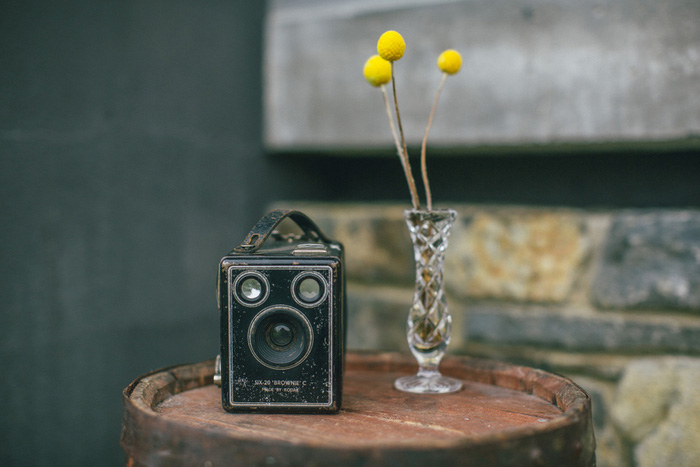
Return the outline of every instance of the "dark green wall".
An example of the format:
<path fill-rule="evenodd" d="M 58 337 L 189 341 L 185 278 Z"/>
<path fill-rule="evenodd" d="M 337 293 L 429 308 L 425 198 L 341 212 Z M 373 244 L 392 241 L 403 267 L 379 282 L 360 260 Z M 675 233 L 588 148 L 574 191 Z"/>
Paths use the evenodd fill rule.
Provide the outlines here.
<path fill-rule="evenodd" d="M 0 465 L 119 465 L 123 459 L 118 443 L 121 418 L 121 390 L 138 375 L 159 367 L 211 358 L 218 348 L 218 317 L 214 294 L 214 275 L 218 259 L 239 241 L 271 202 L 280 199 L 364 201 L 408 199 L 397 161 L 392 157 L 378 159 L 266 154 L 261 141 L 261 61 L 264 2 L 238 1 L 61 1 L 5 2 L 0 15 L 0 366 L 3 375 L 0 381 Z M 436 158 L 433 169 L 435 199 L 471 202 L 531 203 L 594 206 L 698 205 L 696 152 L 627 154 L 479 156 Z"/>
<path fill-rule="evenodd" d="M 240 240 L 272 199 L 309 194 L 301 185 L 287 178 L 305 176 L 267 159 L 261 147 L 260 63 L 264 6 L 261 2 L 227 1 L 64 1 L 56 2 L 18 2 L 4 4 L 0 16 L 0 347 L 0 401 L 0 465 L 117 465 L 124 461 L 119 446 L 122 388 L 138 375 L 159 367 L 210 358 L 218 352 L 218 321 L 213 283 L 218 259 Z"/>

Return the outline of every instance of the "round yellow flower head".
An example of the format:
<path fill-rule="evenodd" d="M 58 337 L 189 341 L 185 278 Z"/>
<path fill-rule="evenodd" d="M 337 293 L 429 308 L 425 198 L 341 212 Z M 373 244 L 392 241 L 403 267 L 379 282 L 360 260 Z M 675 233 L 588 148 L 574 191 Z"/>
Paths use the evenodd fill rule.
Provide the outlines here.
<path fill-rule="evenodd" d="M 406 46 L 404 39 L 397 31 L 389 30 L 382 34 L 379 39 L 377 45 L 377 49 L 379 54 L 382 58 L 391 62 L 399 60 L 404 54 Z"/>
<path fill-rule="evenodd" d="M 373 86 L 378 87 L 391 81 L 391 63 L 377 55 L 374 55 L 365 62 L 364 69 L 364 77 Z"/>
<path fill-rule="evenodd" d="M 457 51 L 452 49 L 448 49 L 441 53 L 438 59 L 437 63 L 439 68 L 444 72 L 451 75 L 457 73 L 460 69 L 462 64 L 462 60 L 461 55 Z"/>

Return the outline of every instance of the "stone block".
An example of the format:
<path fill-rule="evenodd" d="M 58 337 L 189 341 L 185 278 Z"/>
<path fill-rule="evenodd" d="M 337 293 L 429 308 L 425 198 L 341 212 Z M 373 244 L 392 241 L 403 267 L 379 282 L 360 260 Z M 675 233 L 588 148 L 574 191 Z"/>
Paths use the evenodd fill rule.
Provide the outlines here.
<path fill-rule="evenodd" d="M 406 322 L 412 298 L 412 291 L 400 289 L 397 290 L 373 287 L 372 288 L 351 284 L 348 288 L 348 315 L 347 348 L 354 350 L 383 350 L 408 352 L 408 347 L 406 339 Z"/>
<path fill-rule="evenodd" d="M 457 48 L 463 56 L 463 69 L 446 82 L 430 137 L 431 145 L 447 147 L 496 144 L 501 145 L 568 142 L 649 141 L 685 138 L 700 132 L 700 2 L 689 0 L 642 1 L 634 0 L 601 1 L 519 0 L 412 1 L 384 0 L 278 0 L 270 2 L 266 21 L 265 54 L 265 143 L 272 149 L 392 148 L 392 142 L 380 91 L 369 86 L 361 74 L 365 60 L 376 51 L 376 40 L 387 28 L 401 31 L 407 43 L 406 55 L 395 65 L 403 126 L 410 142 L 420 142 L 440 76 L 435 60 L 445 48 Z"/>
<path fill-rule="evenodd" d="M 580 275 L 590 248 L 590 241 L 583 215 L 577 211 L 555 210 L 476 207 L 457 205 L 458 217 L 449 239 L 445 260 L 445 282 L 449 292 L 459 297 L 498 299 L 539 302 L 560 302 L 568 297 Z M 348 280 L 366 283 L 396 284 L 412 287 L 415 277 L 412 247 L 403 215 L 404 208 L 398 205 L 377 205 L 302 203 L 287 203 L 309 214 L 327 234 L 345 245 Z"/>
<path fill-rule="evenodd" d="M 700 210 L 654 211 L 632 211 L 621 213 L 614 217 L 601 260 L 594 277 L 591 293 L 593 302 L 602 308 L 643 309 L 673 309 L 700 312 Z"/>
<path fill-rule="evenodd" d="M 618 386 L 612 413 L 614 422 L 620 431 L 633 445 L 635 465 L 642 467 L 651 466 L 663 466 L 692 467 L 700 465 L 700 382 L 700 359 L 683 357 L 666 357 L 655 359 L 643 359 L 630 364 Z"/>
<path fill-rule="evenodd" d="M 539 302 L 560 302 L 568 297 L 580 273 L 589 248 L 588 234 L 581 214 L 571 211 L 524 209 L 494 209 L 480 208 L 476 210 L 463 210 L 458 221 L 460 225 L 455 228 L 446 257 L 448 271 L 445 278 L 451 292 L 462 297 Z"/>
<path fill-rule="evenodd" d="M 619 379 L 624 369 L 633 357 L 628 354 L 608 353 L 603 350 L 595 352 L 589 351 L 573 351 L 562 348 L 557 348 L 535 345 L 510 345 L 502 343 L 490 343 L 471 340 L 465 342 L 460 346 L 452 346 L 454 351 L 471 356 L 509 361 L 511 362 L 567 375 L 572 374 L 585 374 L 603 380 L 611 381 Z M 463 313 L 458 313 L 454 318 L 463 318 Z"/>
<path fill-rule="evenodd" d="M 411 242 L 403 215 L 404 208 L 398 205 L 352 204 L 336 204 L 289 202 L 279 204 L 273 207 L 287 207 L 291 206 L 309 215 L 328 236 L 344 244 L 346 255 L 346 271 L 348 280 L 352 281 L 376 284 L 399 283 L 412 286 L 415 276 L 415 267 L 413 263 Z"/>
<path fill-rule="evenodd" d="M 665 316 L 650 316 L 638 317 L 607 314 L 574 313 L 569 310 L 548 309 L 534 306 L 506 306 L 502 304 L 477 303 L 462 305 L 463 309 L 459 310 L 459 304 L 453 303 L 452 314 L 464 313 L 467 318 L 462 333 L 467 340 L 507 345 L 528 345 L 580 351 L 647 352 L 671 352 L 700 354 L 700 323 L 695 320 L 673 320 Z"/>

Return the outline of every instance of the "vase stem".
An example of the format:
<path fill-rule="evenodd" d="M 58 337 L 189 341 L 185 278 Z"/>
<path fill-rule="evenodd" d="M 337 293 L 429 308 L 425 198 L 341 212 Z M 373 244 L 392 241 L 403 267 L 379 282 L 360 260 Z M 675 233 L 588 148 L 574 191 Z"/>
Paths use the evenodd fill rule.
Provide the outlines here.
<path fill-rule="evenodd" d="M 419 369 L 417 375 L 421 377 L 430 378 L 438 376 L 440 376 L 440 373 L 437 366 L 432 366 L 434 367 L 419 367 Z"/>

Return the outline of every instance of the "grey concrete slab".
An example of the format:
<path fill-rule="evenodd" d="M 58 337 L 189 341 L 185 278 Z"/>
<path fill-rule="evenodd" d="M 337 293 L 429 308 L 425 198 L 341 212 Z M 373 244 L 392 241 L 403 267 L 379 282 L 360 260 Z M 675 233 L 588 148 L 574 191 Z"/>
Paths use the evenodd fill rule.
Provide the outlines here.
<path fill-rule="evenodd" d="M 375 0 L 310 0 L 300 1 L 276 0 L 269 3 L 266 22 L 265 71 L 265 142 L 271 149 L 366 148 L 391 147 L 392 140 L 380 92 L 366 83 L 361 72 L 365 60 L 376 51 L 376 41 L 383 31 L 394 28 L 404 36 L 407 46 L 406 55 L 395 64 L 399 101 L 407 137 L 412 143 L 420 143 L 440 76 L 435 59 L 445 48 L 457 48 L 464 58 L 462 71 L 447 80 L 431 132 L 430 144 L 437 146 L 456 146 L 677 140 L 700 134 L 700 3 L 696 0 L 619 0 L 614 2 L 598 0 Z"/>

